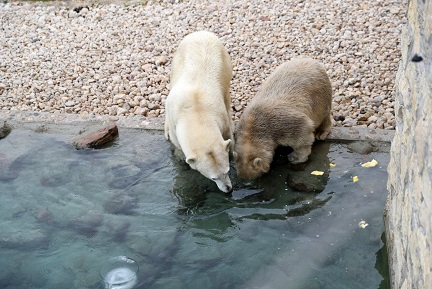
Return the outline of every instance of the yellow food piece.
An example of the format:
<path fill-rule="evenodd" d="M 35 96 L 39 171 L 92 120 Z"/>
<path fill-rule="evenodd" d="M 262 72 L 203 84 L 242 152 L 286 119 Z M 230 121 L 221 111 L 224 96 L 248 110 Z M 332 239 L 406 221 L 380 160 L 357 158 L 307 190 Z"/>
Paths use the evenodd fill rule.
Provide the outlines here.
<path fill-rule="evenodd" d="M 330 163 L 329 166 L 331 167 L 335 167 L 337 165 L 333 163 Z"/>
<path fill-rule="evenodd" d="M 353 181 L 354 182 L 358 182 L 359 180 L 358 176 L 354 176 L 352 177 Z"/>
<path fill-rule="evenodd" d="M 366 168 L 370 167 L 374 167 L 379 163 L 374 159 L 371 160 L 373 161 L 367 162 L 361 165 L 363 167 L 368 167 Z"/>
<path fill-rule="evenodd" d="M 322 171 L 312 171 L 311 174 L 313 175 L 320 176 L 324 174 L 324 172 Z"/>
<path fill-rule="evenodd" d="M 363 229 L 367 227 L 369 225 L 365 220 L 364 222 L 363 220 L 359 222 L 358 226 Z"/>

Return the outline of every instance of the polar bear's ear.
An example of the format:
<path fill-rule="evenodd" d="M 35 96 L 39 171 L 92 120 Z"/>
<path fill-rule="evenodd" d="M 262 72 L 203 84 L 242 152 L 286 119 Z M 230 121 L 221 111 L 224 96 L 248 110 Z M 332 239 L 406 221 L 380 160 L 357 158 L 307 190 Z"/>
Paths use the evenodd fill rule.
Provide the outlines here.
<path fill-rule="evenodd" d="M 223 143 L 226 151 L 230 151 L 231 145 L 230 147 L 231 143 L 231 139 L 227 139 L 229 140 L 225 140 Z"/>
<path fill-rule="evenodd" d="M 188 157 L 186 160 L 187 163 L 191 166 L 193 166 L 194 165 L 196 161 L 196 157 Z"/>

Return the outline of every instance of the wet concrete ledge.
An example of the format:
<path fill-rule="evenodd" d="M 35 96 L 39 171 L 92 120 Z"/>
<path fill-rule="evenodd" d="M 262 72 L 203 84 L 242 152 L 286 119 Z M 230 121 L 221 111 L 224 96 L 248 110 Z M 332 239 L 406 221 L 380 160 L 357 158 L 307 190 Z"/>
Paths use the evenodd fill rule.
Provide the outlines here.
<path fill-rule="evenodd" d="M 143 130 L 164 130 L 164 118 L 151 118 L 132 116 L 87 115 L 56 113 L 30 112 L 14 111 L 0 111 L 0 125 L 5 121 L 13 128 L 24 128 L 43 131 L 59 133 L 64 132 L 70 134 L 80 133 L 91 130 L 97 129 L 104 125 L 111 123 L 115 123 L 120 128 Z M 333 127 L 328 139 L 332 141 L 361 141 L 390 143 L 395 135 L 395 130 L 371 129 L 360 127 Z"/>

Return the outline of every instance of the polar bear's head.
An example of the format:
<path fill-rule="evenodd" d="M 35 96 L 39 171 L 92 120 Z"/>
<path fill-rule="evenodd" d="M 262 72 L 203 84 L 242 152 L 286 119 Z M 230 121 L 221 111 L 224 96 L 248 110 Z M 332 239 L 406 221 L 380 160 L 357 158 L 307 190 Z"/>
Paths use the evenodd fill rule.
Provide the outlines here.
<path fill-rule="evenodd" d="M 217 185 L 220 190 L 226 193 L 232 193 L 232 184 L 228 174 L 230 169 L 229 158 L 229 152 L 231 143 L 230 139 L 224 141 L 219 143 L 215 143 L 210 147 L 206 148 L 206 150 L 202 152 L 195 152 L 193 155 L 187 156 L 186 161 L 192 169 L 196 170 L 209 179 L 213 180 Z"/>

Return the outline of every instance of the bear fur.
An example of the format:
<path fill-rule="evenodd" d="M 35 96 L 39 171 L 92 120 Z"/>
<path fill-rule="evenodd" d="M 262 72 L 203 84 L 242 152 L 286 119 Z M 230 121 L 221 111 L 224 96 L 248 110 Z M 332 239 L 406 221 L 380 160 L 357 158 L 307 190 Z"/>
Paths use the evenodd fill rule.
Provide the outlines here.
<path fill-rule="evenodd" d="M 247 106 L 236 128 L 234 155 L 238 175 L 242 178 L 251 179 L 269 171 L 275 149 L 279 146 L 290 146 L 294 151 L 288 156 L 288 160 L 293 163 L 299 163 L 306 162 L 311 152 L 312 145 L 315 139 L 324 140 L 331 131 L 331 117 L 332 87 L 328 76 L 323 66 L 315 60 L 308 58 L 297 58 L 278 66 L 264 83 L 256 95 Z"/>
<path fill-rule="evenodd" d="M 200 31 L 189 34 L 182 40 L 173 58 L 171 80 L 171 89 L 166 101 L 165 136 L 177 149 L 182 151 L 189 166 L 215 182 L 220 190 L 227 193 L 232 191 L 232 185 L 228 173 L 230 168 L 229 159 L 229 153 L 232 149 L 233 141 L 233 122 L 231 116 L 230 82 L 232 78 L 232 67 L 231 60 L 227 51 L 217 36 L 210 32 Z"/>

